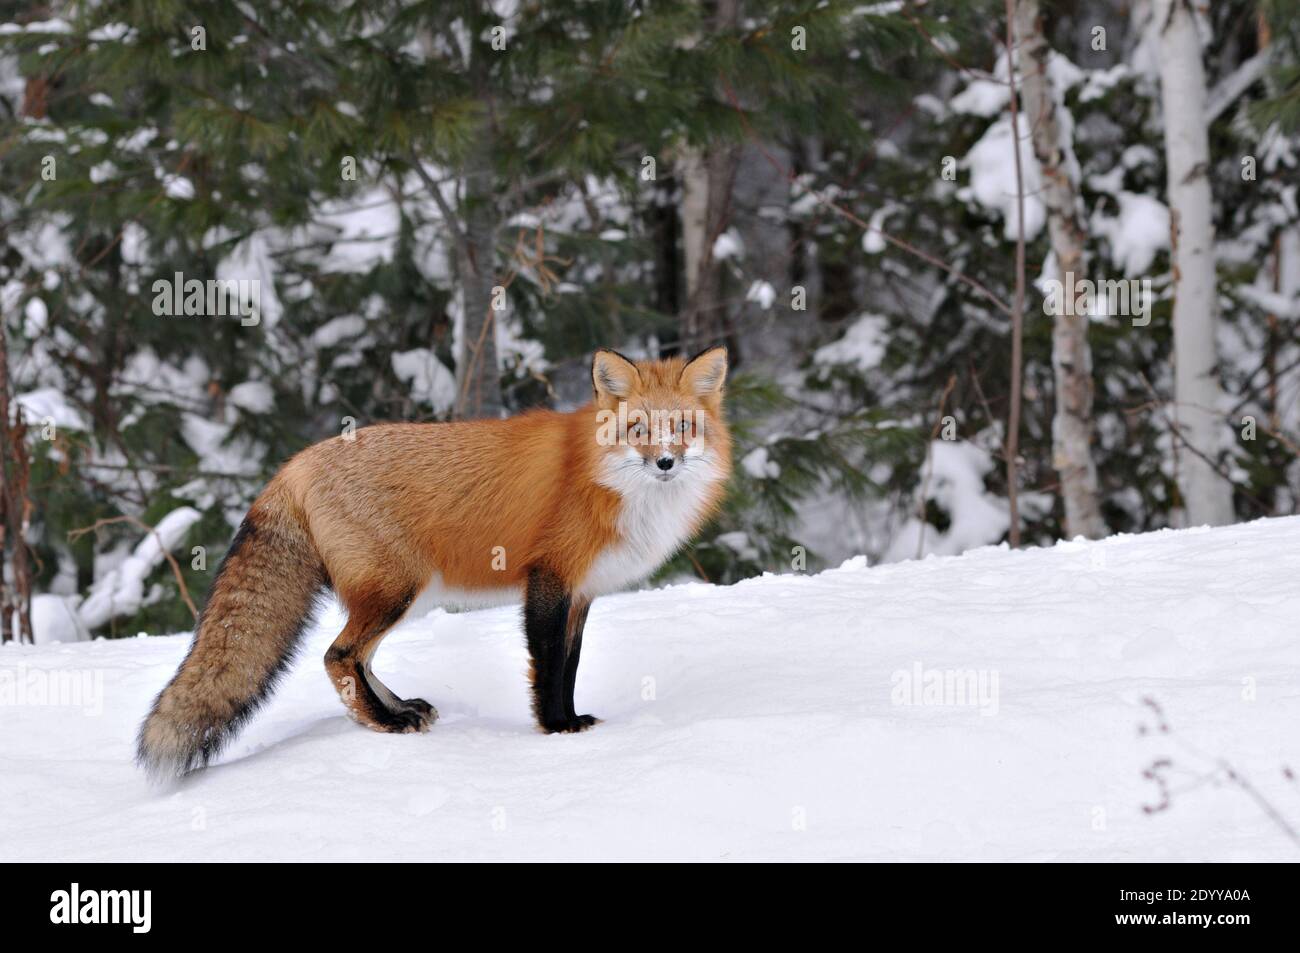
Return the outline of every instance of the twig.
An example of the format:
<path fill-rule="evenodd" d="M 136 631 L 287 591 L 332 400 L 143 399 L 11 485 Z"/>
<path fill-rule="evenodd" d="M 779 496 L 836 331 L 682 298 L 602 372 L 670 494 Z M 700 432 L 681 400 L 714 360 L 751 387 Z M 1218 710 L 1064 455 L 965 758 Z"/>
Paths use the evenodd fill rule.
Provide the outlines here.
<path fill-rule="evenodd" d="M 1226 758 L 1210 756 L 1173 731 L 1159 703 L 1150 696 L 1144 696 L 1140 702 L 1153 714 L 1157 733 L 1165 736 L 1192 756 L 1213 764 L 1215 770 L 1211 772 L 1190 772 L 1197 782 L 1182 789 L 1171 788 L 1160 772 L 1177 767 L 1172 759 L 1165 757 L 1154 759 L 1142 773 L 1144 777 L 1156 783 L 1159 789 L 1160 801 L 1154 805 L 1143 805 L 1143 810 L 1147 815 L 1163 812 L 1172 806 L 1171 794 L 1187 791 L 1215 779 L 1216 772 L 1252 799 L 1260 809 L 1296 846 L 1300 848 L 1300 834 L 1272 803 L 1259 792 Z M 1139 734 L 1147 733 L 1145 724 L 1139 722 Z M 1288 768 L 1284 768 L 1283 775 L 1290 777 Z"/>
<path fill-rule="evenodd" d="M 711 583 L 712 581 L 694 554 L 689 548 L 686 552 L 687 557 L 692 563 L 699 576 L 707 583 Z"/>

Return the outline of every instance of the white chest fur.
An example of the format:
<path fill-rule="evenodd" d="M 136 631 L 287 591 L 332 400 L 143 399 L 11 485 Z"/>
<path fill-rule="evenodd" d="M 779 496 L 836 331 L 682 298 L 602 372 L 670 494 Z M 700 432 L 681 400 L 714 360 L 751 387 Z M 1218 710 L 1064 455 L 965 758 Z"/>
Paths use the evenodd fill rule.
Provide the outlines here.
<path fill-rule="evenodd" d="M 650 575 L 679 549 L 696 527 L 718 477 L 716 468 L 706 454 L 688 455 L 687 466 L 675 479 L 663 483 L 639 472 L 633 464 L 639 462 L 639 455 L 631 450 L 626 458 L 615 455 L 601 481 L 620 494 L 622 505 L 618 519 L 619 540 L 598 555 L 587 575 L 576 588 L 579 594 L 591 597 L 619 590 Z"/>

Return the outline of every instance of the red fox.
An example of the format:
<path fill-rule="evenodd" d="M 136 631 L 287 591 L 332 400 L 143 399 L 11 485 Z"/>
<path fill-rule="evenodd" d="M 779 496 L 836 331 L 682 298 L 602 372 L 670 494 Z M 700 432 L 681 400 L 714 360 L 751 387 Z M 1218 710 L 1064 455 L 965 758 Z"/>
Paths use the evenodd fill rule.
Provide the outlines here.
<path fill-rule="evenodd" d="M 585 622 L 592 599 L 647 577 L 694 534 L 720 503 L 731 468 L 731 446 L 722 406 L 728 352 L 717 346 L 693 358 L 634 362 L 611 350 L 597 350 L 592 363 L 593 401 L 572 412 L 532 411 L 507 419 L 428 424 L 381 424 L 323 441 L 297 454 L 276 475 L 249 509 L 215 578 L 188 655 L 155 701 L 138 734 L 138 762 L 155 778 L 175 777 L 206 765 L 263 702 L 290 663 L 320 593 L 331 588 L 348 612 L 347 624 L 325 655 L 325 668 L 353 720 L 381 732 L 427 731 L 438 714 L 424 699 L 399 699 L 374 676 L 370 665 L 379 643 L 417 601 L 460 607 L 522 601 L 535 718 L 542 732 L 582 732 L 598 719 L 575 711 L 574 690 Z"/>

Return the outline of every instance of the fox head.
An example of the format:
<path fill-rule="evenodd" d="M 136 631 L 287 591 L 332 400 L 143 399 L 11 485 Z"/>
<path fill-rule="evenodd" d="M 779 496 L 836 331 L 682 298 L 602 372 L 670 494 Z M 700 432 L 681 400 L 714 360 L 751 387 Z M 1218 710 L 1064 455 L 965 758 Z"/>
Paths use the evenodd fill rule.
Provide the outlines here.
<path fill-rule="evenodd" d="M 726 477 L 730 464 L 730 441 L 723 415 L 723 391 L 727 369 L 727 350 L 714 346 L 688 361 L 680 357 L 637 363 L 610 349 L 597 350 L 593 360 L 592 378 L 597 419 L 597 441 L 605 456 L 605 465 L 609 481 L 625 488 L 646 482 L 669 484 L 680 480 L 712 482 Z"/>

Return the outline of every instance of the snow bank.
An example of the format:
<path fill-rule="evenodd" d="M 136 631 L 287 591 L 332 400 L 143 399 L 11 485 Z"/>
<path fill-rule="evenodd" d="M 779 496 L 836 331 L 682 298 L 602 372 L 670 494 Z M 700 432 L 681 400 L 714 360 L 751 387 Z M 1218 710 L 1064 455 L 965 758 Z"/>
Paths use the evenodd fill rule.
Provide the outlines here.
<path fill-rule="evenodd" d="M 289 859 L 325 860 L 622 859 L 1295 860 L 1298 850 L 1214 762 L 1221 757 L 1298 827 L 1300 802 L 1283 769 L 1300 767 L 1300 640 L 1300 517 L 1208 530 L 1173 531 L 1015 552 L 997 549 L 870 568 L 860 558 L 817 576 L 768 576 L 725 588 L 696 584 L 600 599 L 591 611 L 577 693 L 579 707 L 606 720 L 583 735 L 542 736 L 531 727 L 517 609 L 432 615 L 406 624 L 377 652 L 374 669 L 401 695 L 427 697 L 443 718 L 427 735 L 381 736 L 347 721 L 319 661 L 342 620 L 331 610 L 311 634 L 290 677 L 217 765 L 171 790 L 151 790 L 130 761 L 137 722 L 187 650 L 184 636 L 0 650 L 0 860 Z M 1173 801 L 1152 814 L 1161 792 L 1142 772 L 1168 757 Z M 1142 700 L 1156 699 L 1170 731 Z"/>

